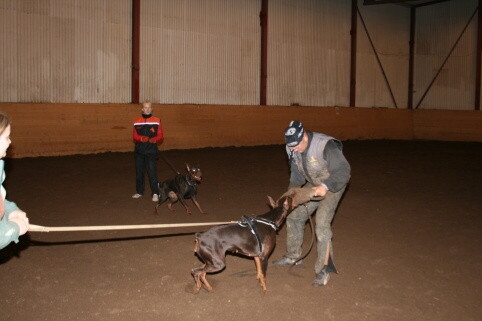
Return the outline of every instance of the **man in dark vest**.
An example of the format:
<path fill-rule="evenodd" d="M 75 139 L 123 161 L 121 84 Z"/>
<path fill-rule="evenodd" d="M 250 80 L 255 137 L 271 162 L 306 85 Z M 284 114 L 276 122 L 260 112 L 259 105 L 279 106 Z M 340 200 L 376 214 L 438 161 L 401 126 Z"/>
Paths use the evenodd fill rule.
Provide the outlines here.
<path fill-rule="evenodd" d="M 337 272 L 333 260 L 332 234 L 331 225 L 337 206 L 349 181 L 351 168 L 342 151 L 342 144 L 339 140 L 324 134 L 304 130 L 302 122 L 292 120 L 285 132 L 286 149 L 289 159 L 291 174 L 288 189 L 301 187 L 314 189 L 314 196 L 324 197 L 320 200 L 311 200 L 304 204 L 299 206 L 289 214 L 286 220 L 287 226 L 287 252 L 282 258 L 272 263 L 278 265 L 290 265 L 296 262 L 302 253 L 302 244 L 306 221 L 316 210 L 316 219 L 317 259 L 315 265 L 316 278 L 312 285 L 317 286 L 326 285 L 330 278 L 329 272 Z M 301 260 L 295 264 L 302 264 Z"/>

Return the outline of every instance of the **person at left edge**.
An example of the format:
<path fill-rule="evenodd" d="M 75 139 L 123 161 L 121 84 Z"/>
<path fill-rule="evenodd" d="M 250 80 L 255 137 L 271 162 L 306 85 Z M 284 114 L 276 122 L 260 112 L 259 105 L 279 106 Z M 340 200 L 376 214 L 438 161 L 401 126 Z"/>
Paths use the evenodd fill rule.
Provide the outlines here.
<path fill-rule="evenodd" d="M 11 143 L 10 137 L 11 129 L 11 122 L 8 116 L 0 112 L 0 183 L 2 184 L 1 188 L 0 203 L 0 249 L 4 248 L 12 242 L 19 243 L 18 236 L 25 234 L 29 228 L 29 221 L 25 212 L 18 208 L 16 204 L 6 199 L 6 191 L 3 186 L 3 182 L 5 179 L 4 162 L 3 158 L 6 156 L 6 152 Z"/>
<path fill-rule="evenodd" d="M 144 177 L 146 169 L 152 198 L 152 201 L 157 202 L 159 197 L 157 170 L 156 169 L 159 151 L 157 143 L 163 141 L 163 132 L 160 118 L 153 116 L 153 110 L 151 102 L 146 100 L 142 103 L 141 116 L 134 120 L 133 139 L 135 143 L 135 148 L 134 152 L 135 156 L 136 178 L 136 193 L 131 197 L 137 198 L 141 197 L 145 191 L 145 182 Z"/>

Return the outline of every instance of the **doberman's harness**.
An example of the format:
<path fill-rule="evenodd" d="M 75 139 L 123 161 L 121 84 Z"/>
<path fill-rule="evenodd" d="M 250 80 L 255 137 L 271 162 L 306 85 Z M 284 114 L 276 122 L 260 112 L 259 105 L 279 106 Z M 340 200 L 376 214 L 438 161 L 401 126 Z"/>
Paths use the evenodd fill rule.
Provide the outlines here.
<path fill-rule="evenodd" d="M 262 223 L 268 225 L 274 229 L 275 231 L 279 231 L 279 227 L 271 221 L 263 218 L 255 217 L 249 218 L 246 216 L 242 216 L 242 220 L 238 221 L 238 225 L 242 226 L 243 227 L 248 227 L 251 229 L 251 233 L 255 235 L 256 239 L 257 240 L 260 253 L 263 251 L 262 244 L 261 240 L 254 225 L 255 221 L 256 222 Z"/>

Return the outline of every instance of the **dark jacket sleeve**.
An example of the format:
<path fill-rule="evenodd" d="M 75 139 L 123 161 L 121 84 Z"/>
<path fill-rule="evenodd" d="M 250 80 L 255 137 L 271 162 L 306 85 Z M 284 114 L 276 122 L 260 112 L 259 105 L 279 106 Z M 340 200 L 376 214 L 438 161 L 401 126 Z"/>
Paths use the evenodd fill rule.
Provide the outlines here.
<path fill-rule="evenodd" d="M 325 182 L 324 180 L 324 185 L 332 192 L 337 192 L 345 186 L 348 182 L 350 178 L 351 167 L 343 154 L 342 150 L 341 145 L 338 145 L 335 141 L 331 140 L 327 144 L 324 151 L 324 157 L 328 164 L 328 169 L 330 176 Z"/>

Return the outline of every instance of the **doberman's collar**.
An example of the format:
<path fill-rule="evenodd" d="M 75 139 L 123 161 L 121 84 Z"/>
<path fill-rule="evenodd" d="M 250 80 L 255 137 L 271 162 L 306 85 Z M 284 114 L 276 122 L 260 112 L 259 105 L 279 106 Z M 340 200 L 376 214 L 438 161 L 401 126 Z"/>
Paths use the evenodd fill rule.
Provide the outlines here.
<path fill-rule="evenodd" d="M 191 186 L 196 186 L 196 182 L 192 180 L 191 181 L 191 176 L 189 173 L 185 175 L 184 178 L 187 184 Z"/>

